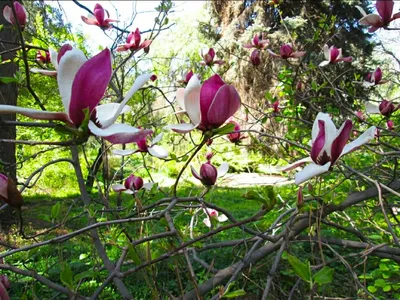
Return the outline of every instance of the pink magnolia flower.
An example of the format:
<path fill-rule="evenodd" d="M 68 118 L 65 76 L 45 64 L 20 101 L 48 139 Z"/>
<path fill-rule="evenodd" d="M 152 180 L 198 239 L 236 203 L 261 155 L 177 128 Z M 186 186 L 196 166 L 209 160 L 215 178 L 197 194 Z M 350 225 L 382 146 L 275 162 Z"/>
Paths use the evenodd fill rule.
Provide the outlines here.
<path fill-rule="evenodd" d="M 332 46 L 329 48 L 329 46 L 325 44 L 323 48 L 324 54 L 326 60 L 321 62 L 319 65 L 321 67 L 331 64 L 335 64 L 342 61 L 348 62 L 352 62 L 353 57 L 342 57 L 342 50 L 343 49 Z"/>
<path fill-rule="evenodd" d="M 25 7 L 17 1 L 16 0 L 13 4 L 19 26 L 22 28 L 24 28 L 27 22 L 27 13 Z M 4 7 L 3 11 L 3 15 L 6 21 L 12 24 L 13 25 L 17 25 L 17 22 L 14 16 L 13 9 L 8 5 Z"/>
<path fill-rule="evenodd" d="M 312 132 L 311 148 L 310 157 L 302 159 L 281 169 L 283 171 L 291 170 L 308 162 L 310 163 L 301 171 L 295 175 L 295 184 L 300 184 L 311 178 L 326 172 L 329 171 L 340 157 L 355 150 L 375 137 L 376 126 L 373 126 L 368 129 L 360 136 L 355 140 L 346 145 L 350 137 L 350 134 L 353 126 L 352 121 L 348 120 L 343 123 L 339 130 L 337 130 L 329 115 L 320 112 L 317 117 L 313 125 Z"/>
<path fill-rule="evenodd" d="M 228 138 L 230 142 L 235 143 L 239 143 L 242 139 L 247 138 L 240 132 L 236 132 L 237 131 L 240 131 L 240 125 L 236 122 L 232 120 L 231 121 L 227 122 L 235 125 L 234 129 L 235 131 L 235 132 L 231 132 L 232 133 L 227 134 L 227 138 Z"/>
<path fill-rule="evenodd" d="M 394 122 L 392 120 L 388 120 L 386 124 L 388 129 L 389 130 L 393 130 L 394 128 Z"/>
<path fill-rule="evenodd" d="M 298 191 L 297 194 L 297 206 L 300 207 L 304 204 L 303 188 L 303 186 L 300 186 Z"/>
<path fill-rule="evenodd" d="M 269 40 L 268 39 L 264 39 L 264 35 L 263 34 L 261 39 L 260 39 L 258 34 L 256 34 L 253 38 L 250 44 L 243 44 L 243 47 L 248 49 L 252 49 L 253 48 L 261 50 L 265 49 L 268 45 L 269 44 Z"/>
<path fill-rule="evenodd" d="M 130 155 L 137 152 L 145 152 L 155 157 L 161 158 L 165 158 L 168 157 L 169 153 L 166 149 L 160 146 L 156 145 L 162 138 L 163 134 L 161 133 L 155 137 L 152 141 L 150 145 L 147 142 L 147 141 L 146 137 L 143 138 L 136 142 L 138 149 L 134 150 L 127 149 L 125 150 L 113 150 L 113 154 L 117 155 L 124 156 Z"/>
<path fill-rule="evenodd" d="M 43 64 L 47 64 L 51 62 L 50 54 L 49 51 L 45 51 L 43 56 L 43 52 L 41 51 L 37 51 L 36 59 L 39 63 Z"/>
<path fill-rule="evenodd" d="M 124 184 L 116 184 L 112 185 L 112 189 L 116 192 L 122 192 L 128 194 L 133 194 L 137 192 L 141 189 L 143 188 L 150 191 L 153 186 L 153 183 L 144 183 L 142 178 L 138 176 L 132 174 L 125 180 Z"/>
<path fill-rule="evenodd" d="M 226 162 L 222 163 L 218 169 L 213 165 L 211 163 L 209 159 L 207 162 L 201 165 L 200 169 L 200 173 L 198 173 L 191 165 L 191 170 L 192 174 L 196 179 L 200 180 L 203 185 L 208 186 L 213 186 L 216 182 L 217 178 L 226 175 L 229 169 L 229 166 Z"/>
<path fill-rule="evenodd" d="M 139 30 L 138 27 L 135 31 L 130 33 L 127 38 L 127 43 L 125 44 L 118 45 L 117 49 L 115 49 L 119 52 L 131 50 L 129 51 L 138 51 L 149 46 L 153 42 L 150 40 L 144 40 L 141 44 L 141 35 Z"/>
<path fill-rule="evenodd" d="M 180 133 L 186 133 L 196 128 L 204 131 L 218 128 L 240 108 L 240 97 L 236 90 L 233 86 L 226 84 L 219 75 L 215 74 L 207 80 L 201 85 L 197 76 L 192 76 L 186 88 L 179 88 L 176 95 L 177 101 L 180 107 L 186 112 L 190 119 L 191 123 L 184 123 L 171 125 L 167 126 L 174 131 Z"/>
<path fill-rule="evenodd" d="M 292 58 L 298 58 L 303 56 L 307 53 L 303 51 L 298 51 L 294 52 L 293 49 L 292 44 L 288 43 L 289 44 L 283 44 L 280 48 L 280 54 L 277 54 L 272 51 L 273 50 L 267 49 L 268 52 L 272 57 L 285 59 Z"/>
<path fill-rule="evenodd" d="M 392 101 L 389 101 L 384 99 L 380 104 L 379 106 L 379 110 L 381 114 L 387 117 L 390 117 L 392 113 L 398 110 L 399 108 L 399 106 L 395 107 L 395 106 Z"/>
<path fill-rule="evenodd" d="M 21 208 L 24 202 L 22 196 L 16 186 L 14 182 L 5 175 L 0 173 L 0 200 L 1 200 L 5 202 L 12 207 Z M 1 296 L 0 299 L 2 299 Z M 0 279 L 1 281 L 1 276 Z"/>
<path fill-rule="evenodd" d="M 126 104 L 137 90 L 141 88 L 150 78 L 151 74 L 146 74 L 139 76 L 121 103 L 110 103 L 97 106 L 104 95 L 112 75 L 111 62 L 111 53 L 109 49 L 105 49 L 87 61 L 83 52 L 77 49 L 72 49 L 67 51 L 60 57 L 61 51 L 58 57 L 58 74 L 57 79 L 60 93 L 65 110 L 65 112 L 58 112 L 40 111 L 32 109 L 6 105 L 0 105 L 0 113 L 19 113 L 31 118 L 45 120 L 57 120 L 62 121 L 76 128 L 80 127 L 85 119 L 85 115 L 84 110 L 87 109 L 90 116 L 90 120 L 88 126 L 92 134 L 103 138 L 114 144 L 128 143 L 138 141 L 152 132 L 151 130 L 142 130 L 126 124 L 114 124 L 120 114 L 127 112 L 131 109 Z"/>
<path fill-rule="evenodd" d="M 360 24 L 370 26 L 368 30 L 370 33 L 374 32 L 380 28 L 385 28 L 394 20 L 400 18 L 400 13 L 397 13 L 392 16 L 394 4 L 394 0 L 376 0 L 376 8 L 379 14 L 369 14 L 367 15 L 363 8 L 359 6 L 355 6 L 361 13 L 363 17 L 359 21 Z"/>
<path fill-rule="evenodd" d="M 34 73 L 38 73 L 49 76 L 55 76 L 57 75 L 58 65 L 60 60 L 64 54 L 68 51 L 73 49 L 72 45 L 66 44 L 60 48 L 59 52 L 51 48 L 49 48 L 49 50 L 46 54 L 46 59 L 47 63 L 51 62 L 53 65 L 55 70 L 51 70 L 35 68 L 31 68 L 30 71 Z M 37 58 L 38 60 L 39 55 L 38 53 Z M 47 55 L 48 52 L 48 57 Z"/>
<path fill-rule="evenodd" d="M 368 87 L 380 84 L 383 84 L 389 81 L 385 80 L 382 80 L 382 71 L 379 66 L 374 72 L 368 72 L 368 73 L 363 84 L 364 87 Z"/>
<path fill-rule="evenodd" d="M 272 104 L 273 112 L 277 114 L 278 113 L 280 112 L 280 106 L 279 108 L 280 103 L 278 99 L 277 101 L 276 101 Z"/>
<path fill-rule="evenodd" d="M 103 30 L 111 28 L 113 26 L 109 23 L 116 22 L 118 22 L 118 20 L 112 19 L 109 18 L 109 14 L 107 10 L 103 9 L 101 5 L 97 3 L 94 8 L 93 12 L 93 16 L 94 18 L 90 17 L 90 18 L 83 16 L 81 16 L 82 21 L 89 25 L 94 25 L 98 26 Z M 107 14 L 107 18 L 105 18 L 106 16 Z"/>
<path fill-rule="evenodd" d="M 211 219 L 217 220 L 219 222 L 224 222 L 228 220 L 227 216 L 223 214 L 219 215 L 219 213 L 218 211 L 214 209 L 206 208 L 207 209 L 203 209 L 205 214 L 206 214 L 206 218 L 203 219 L 203 223 L 208 227 L 210 228 L 211 226 Z"/>
<path fill-rule="evenodd" d="M 203 56 L 203 61 L 200 62 L 201 65 L 206 66 L 221 65 L 225 63 L 225 61 L 223 60 L 214 60 L 215 56 L 215 52 L 213 48 L 210 48 L 206 54 L 201 53 L 202 58 Z"/>
<path fill-rule="evenodd" d="M 363 122 L 364 121 L 366 117 L 365 116 L 361 110 L 360 110 L 355 113 L 358 121 L 361 122 Z"/>
<path fill-rule="evenodd" d="M 193 75 L 193 71 L 191 69 L 184 77 L 184 79 L 178 81 L 178 82 L 183 84 L 186 85 L 187 85 L 189 81 Z"/>
<path fill-rule="evenodd" d="M 251 53 L 250 59 L 251 63 L 255 66 L 257 66 L 261 64 L 260 50 L 256 49 Z"/>

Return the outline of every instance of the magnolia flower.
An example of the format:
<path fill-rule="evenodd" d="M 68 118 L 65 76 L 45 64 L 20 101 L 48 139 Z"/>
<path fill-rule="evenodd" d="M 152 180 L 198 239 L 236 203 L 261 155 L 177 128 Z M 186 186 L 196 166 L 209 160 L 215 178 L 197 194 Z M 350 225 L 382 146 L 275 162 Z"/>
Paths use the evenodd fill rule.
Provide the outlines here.
<path fill-rule="evenodd" d="M 43 56 L 43 52 L 41 51 L 37 51 L 36 59 L 39 63 L 44 64 L 50 63 L 51 61 L 50 53 L 49 51 L 45 51 Z"/>
<path fill-rule="evenodd" d="M 58 65 L 60 60 L 64 54 L 68 51 L 73 49 L 71 45 L 67 44 L 66 44 L 61 47 L 59 52 L 51 48 L 49 48 L 49 50 L 46 54 L 46 63 L 51 62 L 56 70 L 51 70 L 35 68 L 31 68 L 30 71 L 34 73 L 38 73 L 49 76 L 55 76 L 57 75 Z M 39 54 L 38 52 L 37 59 L 39 59 Z M 43 56 L 40 53 L 41 57 Z M 48 52 L 48 57 L 47 55 Z"/>
<path fill-rule="evenodd" d="M 295 175 L 295 184 L 300 184 L 311 178 L 326 172 L 329 171 L 340 157 L 355 150 L 372 139 L 374 138 L 376 127 L 373 126 L 366 130 L 360 137 L 346 145 L 353 127 L 352 121 L 348 120 L 343 123 L 339 130 L 337 130 L 329 115 L 320 112 L 317 117 L 313 125 L 312 132 L 311 148 L 310 157 L 305 158 L 283 168 L 282 171 L 287 171 L 302 165 L 307 162 L 311 162 L 304 169 Z"/>
<path fill-rule="evenodd" d="M 393 130 L 394 128 L 394 122 L 392 120 L 388 120 L 386 124 L 388 129 L 389 130 Z"/>
<path fill-rule="evenodd" d="M 10 287 L 10 282 L 7 276 L 5 275 L 0 275 L 0 299 L 3 300 L 10 300 L 10 298 L 7 291 Z"/>
<path fill-rule="evenodd" d="M 202 58 L 203 56 L 203 61 L 200 62 L 201 65 L 206 66 L 211 66 L 216 65 L 214 64 L 221 65 L 225 63 L 225 61 L 223 60 L 214 60 L 215 56 L 215 52 L 213 48 L 210 48 L 206 54 L 201 53 Z"/>
<path fill-rule="evenodd" d="M 392 101 L 384 100 L 386 99 L 382 100 L 378 107 L 377 105 L 376 105 L 371 102 L 367 102 L 365 105 L 366 109 L 367 112 L 371 114 L 381 114 L 384 116 L 389 118 L 392 114 L 400 108 L 400 105 L 395 106 L 395 105 Z"/>
<path fill-rule="evenodd" d="M 143 188 L 150 191 L 153 186 L 153 183 L 143 183 L 143 179 L 141 177 L 131 174 L 125 181 L 123 185 L 122 184 L 118 184 L 112 185 L 112 189 L 116 192 L 122 192 L 128 194 L 133 194 L 137 192 L 141 189 Z"/>
<path fill-rule="evenodd" d="M 161 133 L 155 137 L 149 146 L 147 143 L 146 137 L 136 142 L 137 143 L 138 149 L 134 150 L 113 150 L 113 154 L 118 155 L 125 156 L 130 155 L 137 152 L 146 152 L 153 156 L 160 158 L 165 158 L 169 156 L 168 150 L 160 146 L 156 145 L 162 138 L 163 134 Z"/>
<path fill-rule="evenodd" d="M 27 22 L 27 13 L 25 7 L 17 1 L 16 0 L 13 4 L 15 12 L 17 19 L 15 19 L 14 14 L 12 8 L 8 5 L 4 7 L 3 11 L 3 15 L 6 21 L 12 24 L 13 25 L 17 25 L 17 21 L 20 27 L 24 28 Z"/>
<path fill-rule="evenodd" d="M 198 173 L 191 165 L 191 170 L 192 174 L 196 179 L 200 180 L 203 185 L 207 186 L 211 186 L 215 184 L 218 177 L 220 177 L 225 176 L 229 169 L 229 167 L 228 163 L 222 163 L 218 169 L 214 166 L 211 163 L 209 159 L 207 162 L 201 165 L 200 169 L 200 173 Z"/>
<path fill-rule="evenodd" d="M 251 53 L 250 59 L 251 63 L 255 66 L 257 66 L 261 64 L 260 50 L 256 49 Z"/>
<path fill-rule="evenodd" d="M 22 208 L 20 207 L 24 204 L 22 196 L 16 186 L 14 182 L 5 175 L 0 173 L 0 200 L 4 201 L 5 202 L 9 205 L 16 208 Z M 2 299 L 1 296 L 0 299 Z"/>
<path fill-rule="evenodd" d="M 215 74 L 201 85 L 197 76 L 192 76 L 186 88 L 178 88 L 176 96 L 178 104 L 189 116 L 191 123 L 183 123 L 169 126 L 167 127 L 178 133 L 186 133 L 196 128 L 203 130 L 208 130 L 219 127 L 240 108 L 240 97 L 234 87 L 226 84 L 219 75 Z"/>
<path fill-rule="evenodd" d="M 236 122 L 232 120 L 231 121 L 227 122 L 235 125 L 234 129 L 235 131 L 236 132 L 232 132 L 228 134 L 227 133 L 227 138 L 228 138 L 230 142 L 234 143 L 238 143 L 239 142 L 246 137 L 242 135 L 242 133 L 236 131 L 241 131 L 240 130 L 240 125 Z"/>
<path fill-rule="evenodd" d="M 361 13 L 363 17 L 359 21 L 360 24 L 370 26 L 368 30 L 370 33 L 374 32 L 380 28 L 385 28 L 394 20 L 400 17 L 400 13 L 397 13 L 392 16 L 394 4 L 394 1 L 390 0 L 376 0 L 376 8 L 379 14 L 369 14 L 367 15 L 363 8 L 359 6 L 355 6 Z"/>
<path fill-rule="evenodd" d="M 280 106 L 279 108 L 280 103 L 278 99 L 277 101 L 276 101 L 272 104 L 273 112 L 277 114 L 280 112 Z"/>
<path fill-rule="evenodd" d="M 178 81 L 178 82 L 183 84 L 186 85 L 187 85 L 189 81 L 193 75 L 193 71 L 191 69 L 184 77 L 184 79 Z"/>
<path fill-rule="evenodd" d="M 108 29 L 112 27 L 111 22 L 118 22 L 118 20 L 112 19 L 109 18 L 109 14 L 107 10 L 103 9 L 101 5 L 97 3 L 94 8 L 92 17 L 93 16 L 94 18 L 90 17 L 90 18 L 83 16 L 81 16 L 82 21 L 89 25 L 94 25 L 99 26 L 102 30 Z M 107 18 L 105 18 L 105 15 L 107 15 Z"/>
<path fill-rule="evenodd" d="M 269 49 L 267 49 L 267 50 L 272 57 L 285 59 L 292 58 L 298 58 L 303 56 L 307 53 L 303 51 L 300 51 L 294 52 L 292 46 L 293 45 L 289 43 L 287 44 L 283 44 L 280 48 L 280 54 L 277 54 L 272 51 Z"/>
<path fill-rule="evenodd" d="M 321 62 L 319 65 L 321 67 L 325 66 L 329 64 L 334 64 L 343 61 L 347 62 L 351 62 L 352 61 L 352 57 L 342 57 L 342 50 L 340 47 L 339 49 L 333 46 L 332 45 L 329 49 L 329 46 L 325 44 L 323 48 L 324 54 L 326 60 Z"/>
<path fill-rule="evenodd" d="M 366 118 L 362 111 L 360 110 L 359 110 L 355 113 L 357 118 L 357 119 L 359 122 L 363 122 Z"/>
<path fill-rule="evenodd" d="M 128 35 L 127 39 L 127 43 L 125 44 L 118 45 L 117 49 L 115 49 L 119 52 L 130 50 L 131 51 L 138 51 L 144 48 L 149 47 L 152 41 L 150 40 L 144 40 L 141 44 L 141 35 L 139 29 L 137 28 L 135 32 L 132 32 Z"/>
<path fill-rule="evenodd" d="M 253 38 L 250 44 L 243 44 L 243 47 L 248 49 L 255 48 L 261 50 L 265 49 L 268 45 L 269 44 L 269 40 L 268 39 L 264 39 L 264 37 L 262 34 L 262 39 L 260 39 L 258 34 L 256 34 Z"/>
<path fill-rule="evenodd" d="M 368 87 L 380 84 L 383 84 L 389 81 L 385 80 L 382 80 L 382 71 L 379 66 L 374 72 L 368 72 L 368 73 L 363 84 L 364 87 Z"/>
<path fill-rule="evenodd" d="M 214 209 L 206 208 L 207 209 L 203 209 L 206 215 L 206 218 L 203 219 L 203 223 L 208 227 L 210 228 L 211 226 L 211 218 L 216 220 L 219 222 L 224 222 L 228 220 L 227 216 L 223 214 L 219 215 L 218 211 Z"/>
<path fill-rule="evenodd" d="M 31 118 L 45 120 L 57 120 L 62 121 L 76 128 L 80 127 L 85 119 L 85 115 L 84 111 L 86 108 L 90 116 L 88 127 L 92 134 L 103 138 L 114 144 L 118 144 L 135 142 L 143 138 L 152 132 L 151 130 L 142 130 L 126 124 L 114 124 L 120 114 L 127 112 L 131 109 L 126 104 L 137 90 L 139 89 L 150 79 L 151 75 L 147 74 L 139 76 L 121 103 L 110 103 L 97 106 L 105 92 L 112 75 L 111 62 L 111 53 L 109 49 L 105 49 L 87 61 L 83 52 L 77 49 L 72 49 L 67 51 L 60 57 L 61 51 L 58 55 L 58 73 L 57 80 L 65 112 L 54 112 L 42 111 L 14 106 L 4 105 L 0 105 L 0 113 L 19 113 Z"/>

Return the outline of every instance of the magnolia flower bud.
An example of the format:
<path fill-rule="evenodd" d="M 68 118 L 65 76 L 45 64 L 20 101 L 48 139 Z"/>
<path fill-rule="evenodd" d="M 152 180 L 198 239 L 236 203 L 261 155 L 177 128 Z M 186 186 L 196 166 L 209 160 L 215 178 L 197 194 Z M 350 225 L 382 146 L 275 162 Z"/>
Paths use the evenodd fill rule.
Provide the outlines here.
<path fill-rule="evenodd" d="M 261 64 L 260 51 L 258 49 L 254 49 L 250 57 L 251 63 L 255 66 L 257 66 Z"/>
<path fill-rule="evenodd" d="M 388 120 L 386 125 L 387 125 L 388 130 L 393 130 L 394 128 L 394 122 L 392 120 Z"/>
<path fill-rule="evenodd" d="M 397 110 L 392 102 L 387 100 L 383 100 L 380 104 L 379 106 L 379 110 L 381 114 L 387 117 L 390 117 L 393 112 Z"/>
<path fill-rule="evenodd" d="M 217 177 L 217 170 L 211 163 L 207 162 L 202 165 L 200 169 L 201 182 L 205 185 L 207 186 L 211 186 L 215 184 Z"/>
<path fill-rule="evenodd" d="M 126 189 L 128 189 L 136 191 L 140 190 L 143 186 L 143 180 L 141 177 L 137 177 L 132 174 L 126 180 L 124 184 Z"/>

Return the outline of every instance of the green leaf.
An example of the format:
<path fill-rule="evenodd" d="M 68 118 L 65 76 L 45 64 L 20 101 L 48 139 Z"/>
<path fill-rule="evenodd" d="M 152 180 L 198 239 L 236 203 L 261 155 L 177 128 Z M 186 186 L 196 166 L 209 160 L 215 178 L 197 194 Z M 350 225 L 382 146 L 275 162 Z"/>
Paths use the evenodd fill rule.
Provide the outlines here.
<path fill-rule="evenodd" d="M 311 275 L 311 271 L 309 263 L 308 264 L 304 263 L 296 257 L 292 255 L 288 254 L 287 253 L 288 260 L 294 271 L 300 278 L 309 283 L 311 283 L 312 278 Z"/>
<path fill-rule="evenodd" d="M 58 202 L 56 204 L 52 206 L 51 211 L 51 217 L 53 220 L 57 218 L 59 216 L 61 208 L 61 204 L 62 203 Z"/>
<path fill-rule="evenodd" d="M 235 124 L 231 123 L 229 123 L 224 126 L 220 128 L 213 130 L 213 134 L 215 135 L 217 134 L 222 135 L 230 133 L 233 131 L 234 131 Z"/>
<path fill-rule="evenodd" d="M 368 286 L 368 288 L 367 288 L 369 292 L 374 293 L 378 292 L 377 291 L 377 288 L 374 286 Z"/>
<path fill-rule="evenodd" d="M 62 270 L 60 274 L 60 279 L 66 286 L 72 290 L 73 290 L 73 273 L 70 267 L 67 263 L 64 263 L 62 267 Z"/>
<path fill-rule="evenodd" d="M 389 292 L 391 290 L 391 286 L 389 285 L 385 285 L 387 286 L 383 287 L 383 291 L 385 292 Z"/>
<path fill-rule="evenodd" d="M 327 284 L 332 282 L 333 278 L 334 269 L 326 266 L 323 268 L 314 275 L 313 278 L 314 282 L 320 285 Z"/>
<path fill-rule="evenodd" d="M 237 297 L 246 295 L 246 291 L 242 289 L 240 289 L 235 291 L 229 292 L 223 295 L 223 298 L 235 298 Z"/>
<path fill-rule="evenodd" d="M 142 261 L 136 251 L 134 247 L 130 244 L 128 244 L 128 249 L 129 247 L 128 253 L 128 257 L 129 257 L 133 260 L 136 265 L 140 265 L 142 262 Z"/>
<path fill-rule="evenodd" d="M 17 78 L 13 77 L 0 77 L 0 82 L 2 82 L 6 84 L 11 83 L 17 83 L 19 82 Z"/>
<path fill-rule="evenodd" d="M 383 288 L 384 287 L 388 284 L 387 283 L 384 279 L 377 279 L 376 281 L 375 279 L 374 286 Z"/>
<path fill-rule="evenodd" d="M 92 278 L 96 277 L 96 273 L 97 274 L 94 270 L 88 270 L 86 271 L 85 271 L 74 276 L 74 281 L 77 282 L 85 278 Z"/>

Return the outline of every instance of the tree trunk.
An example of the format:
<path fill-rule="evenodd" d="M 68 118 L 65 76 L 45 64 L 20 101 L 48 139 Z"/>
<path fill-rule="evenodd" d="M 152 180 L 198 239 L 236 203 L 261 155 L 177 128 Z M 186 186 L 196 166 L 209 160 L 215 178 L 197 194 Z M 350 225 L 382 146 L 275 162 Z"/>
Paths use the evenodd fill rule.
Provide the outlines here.
<path fill-rule="evenodd" d="M 16 55 L 15 51 L 5 52 L 18 46 L 18 33 L 16 29 L 4 19 L 2 11 L 6 5 L 11 5 L 11 1 L 0 1 L 0 25 L 4 25 L 3 29 L 0 32 L 0 46 L 1 60 L 11 60 L 11 63 L 1 64 L 0 67 L 0 77 L 12 77 L 18 71 L 18 64 L 14 60 Z M 0 143 L 0 172 L 4 173 L 16 182 L 16 168 L 15 147 L 14 143 Z M 17 85 L 14 83 L 5 84 L 0 82 L 0 104 L 17 105 L 17 98 L 18 92 Z M 16 139 L 16 130 L 15 126 L 2 126 L 3 121 L 15 121 L 16 117 L 15 114 L 0 115 L 0 139 Z M 0 229 L 6 230 L 12 222 L 12 217 L 11 208 L 2 211 L 0 218 Z"/>

